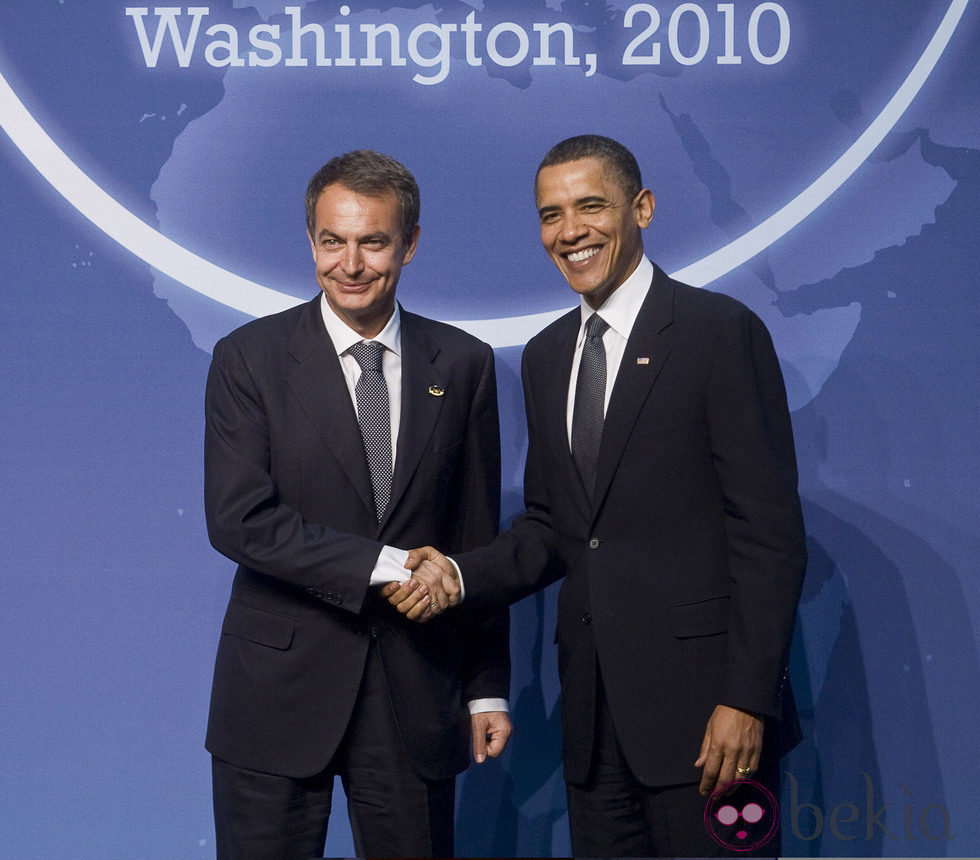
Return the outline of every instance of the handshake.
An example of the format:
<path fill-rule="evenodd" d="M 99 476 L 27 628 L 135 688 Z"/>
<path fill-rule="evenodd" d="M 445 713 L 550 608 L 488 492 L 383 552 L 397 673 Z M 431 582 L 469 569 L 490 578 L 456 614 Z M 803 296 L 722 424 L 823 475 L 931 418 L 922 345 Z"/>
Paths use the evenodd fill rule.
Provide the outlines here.
<path fill-rule="evenodd" d="M 401 613 L 409 619 L 422 623 L 428 621 L 443 611 L 459 604 L 462 598 L 460 580 L 454 565 L 447 557 L 431 546 L 411 550 L 404 566 L 413 572 L 411 578 L 402 583 L 391 582 L 382 587 L 381 594 Z"/>

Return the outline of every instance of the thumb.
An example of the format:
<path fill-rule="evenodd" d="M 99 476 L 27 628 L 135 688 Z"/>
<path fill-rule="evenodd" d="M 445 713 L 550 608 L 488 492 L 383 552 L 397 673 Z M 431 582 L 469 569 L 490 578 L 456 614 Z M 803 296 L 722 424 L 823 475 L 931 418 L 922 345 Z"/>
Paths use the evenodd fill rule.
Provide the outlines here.
<path fill-rule="evenodd" d="M 474 759 L 479 765 L 485 761 L 487 753 L 487 738 L 486 725 L 480 721 L 474 728 L 472 734 Z"/>

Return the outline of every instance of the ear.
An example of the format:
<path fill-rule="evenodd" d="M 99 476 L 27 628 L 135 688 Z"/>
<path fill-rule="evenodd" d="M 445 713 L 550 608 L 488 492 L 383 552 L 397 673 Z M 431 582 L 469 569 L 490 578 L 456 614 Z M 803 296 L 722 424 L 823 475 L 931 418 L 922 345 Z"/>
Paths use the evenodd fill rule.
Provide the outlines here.
<path fill-rule="evenodd" d="M 653 193 L 648 189 L 642 189 L 634 199 L 633 204 L 634 215 L 637 223 L 640 229 L 644 229 L 651 223 L 655 206 L 655 199 Z"/>
<path fill-rule="evenodd" d="M 416 253 L 420 232 L 420 228 L 417 224 L 413 229 L 409 242 L 406 244 L 402 260 L 402 265 L 407 265 L 412 259 Z"/>

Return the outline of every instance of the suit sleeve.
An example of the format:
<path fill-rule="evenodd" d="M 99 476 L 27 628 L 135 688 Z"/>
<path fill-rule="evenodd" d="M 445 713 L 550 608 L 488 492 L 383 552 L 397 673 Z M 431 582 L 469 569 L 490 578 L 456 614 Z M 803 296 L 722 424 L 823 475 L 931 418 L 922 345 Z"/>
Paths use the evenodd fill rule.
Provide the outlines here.
<path fill-rule="evenodd" d="M 364 602 L 371 571 L 383 546 L 375 541 L 338 531 L 305 519 L 298 511 L 282 502 L 272 474 L 269 424 L 261 393 L 238 347 L 226 338 L 216 344 L 207 383 L 205 402 L 205 516 L 211 544 L 228 558 L 255 571 L 305 589 L 311 596 L 357 614 Z"/>
<path fill-rule="evenodd" d="M 557 580 L 563 572 L 556 560 L 551 512 L 545 477 L 544 452 L 540 439 L 540 419 L 535 408 L 527 348 L 522 359 L 522 379 L 528 426 L 528 448 L 524 477 L 524 495 L 525 511 L 514 520 L 510 528 L 501 534 L 488 547 L 453 557 L 461 569 L 466 588 L 466 602 L 476 605 L 499 606 L 513 603 Z"/>
<path fill-rule="evenodd" d="M 463 518 L 461 548 L 468 549 L 488 544 L 498 532 L 500 513 L 500 440 L 498 406 L 493 352 L 489 347 L 469 414 L 464 444 L 462 485 L 468 493 L 459 515 Z M 462 642 L 463 653 L 462 674 L 464 700 L 508 697 L 510 683 L 509 612 L 507 608 L 488 609 L 471 606 L 466 600 L 462 608 L 465 620 Z"/>
<path fill-rule="evenodd" d="M 731 581 L 731 610 L 728 639 L 729 645 L 721 703 L 767 716 L 780 716 L 787 655 L 806 563 L 805 538 L 797 486 L 797 471 L 791 424 L 781 370 L 767 329 L 755 315 L 743 308 L 735 321 L 728 319 L 717 335 L 707 398 L 708 422 L 714 466 L 724 500 L 724 517 Z"/>

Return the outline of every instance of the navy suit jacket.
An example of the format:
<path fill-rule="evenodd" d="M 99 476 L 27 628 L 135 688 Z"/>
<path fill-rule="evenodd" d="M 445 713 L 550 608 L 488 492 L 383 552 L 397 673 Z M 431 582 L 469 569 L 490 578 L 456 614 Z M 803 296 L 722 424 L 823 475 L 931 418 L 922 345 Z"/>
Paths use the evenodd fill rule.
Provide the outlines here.
<path fill-rule="evenodd" d="M 464 550 L 487 543 L 496 533 L 499 515 L 499 433 L 493 354 L 489 346 L 455 328 L 402 311 L 402 407 L 390 506 L 382 523 L 376 523 L 368 468 L 356 415 L 336 352 L 323 324 L 318 298 L 303 305 L 247 324 L 216 343 L 206 392 L 205 507 L 209 536 L 215 548 L 238 564 L 217 652 L 206 747 L 219 758 L 244 768 L 298 778 L 312 775 L 326 767 L 347 728 L 372 640 L 377 642 L 396 718 L 415 771 L 430 780 L 460 773 L 468 764 L 468 699 L 509 695 L 508 614 L 459 608 L 422 625 L 405 620 L 367 585 L 383 544 L 409 548 L 429 544 Z"/>
<path fill-rule="evenodd" d="M 514 600 L 559 578 L 557 641 L 563 718 L 565 778 L 575 784 L 586 780 L 591 759 L 598 665 L 617 734 L 632 771 L 643 784 L 658 786 L 699 781 L 700 773 L 693 765 L 714 706 L 724 704 L 783 721 L 782 734 L 792 735 L 797 724 L 786 685 L 786 660 L 805 564 L 805 547 L 792 434 L 782 376 L 767 329 L 750 310 L 729 297 L 679 284 L 658 269 L 628 341 L 606 414 L 593 499 L 588 499 L 569 451 L 566 423 L 567 392 L 580 315 L 578 307 L 530 340 L 523 355 L 523 378 L 529 437 L 525 482 L 526 512 L 488 548 L 457 556 L 470 605 Z M 770 746 L 780 733 L 768 731 Z"/>

